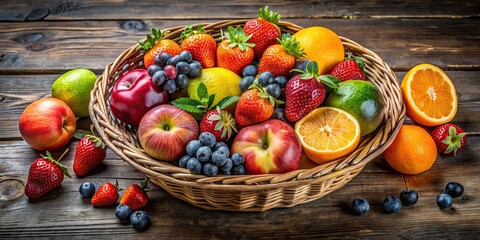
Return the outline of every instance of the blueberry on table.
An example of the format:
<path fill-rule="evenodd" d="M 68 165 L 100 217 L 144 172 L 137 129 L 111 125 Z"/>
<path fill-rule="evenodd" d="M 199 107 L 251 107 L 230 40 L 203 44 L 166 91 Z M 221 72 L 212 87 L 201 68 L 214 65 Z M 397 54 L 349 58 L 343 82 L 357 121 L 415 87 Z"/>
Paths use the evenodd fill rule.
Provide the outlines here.
<path fill-rule="evenodd" d="M 150 219 L 148 213 L 142 210 L 138 210 L 138 211 L 133 212 L 130 217 L 130 222 L 135 230 L 139 231 L 143 231 L 147 229 L 149 229 L 148 228 L 150 224 Z"/>
<path fill-rule="evenodd" d="M 202 172 L 202 164 L 197 158 L 193 157 L 191 157 L 187 162 L 187 169 L 193 174 L 201 174 Z"/>
<path fill-rule="evenodd" d="M 187 154 L 193 157 L 196 156 L 196 153 L 199 147 L 200 148 L 202 146 L 201 142 L 198 140 L 192 140 L 187 144 L 186 149 Z"/>
<path fill-rule="evenodd" d="M 384 200 L 382 205 L 383 209 L 386 213 L 392 214 L 393 213 L 398 213 L 400 210 L 402 205 L 401 200 L 393 196 L 389 196 Z"/>
<path fill-rule="evenodd" d="M 199 136 L 199 140 L 204 146 L 208 146 L 208 147 L 212 148 L 214 147 L 216 143 L 216 139 L 214 135 L 212 133 L 208 132 L 202 132 Z"/>
<path fill-rule="evenodd" d="M 446 185 L 445 192 L 445 193 L 449 195 L 453 198 L 455 198 L 459 197 L 463 194 L 464 190 L 464 187 L 460 184 L 456 182 L 450 182 Z"/>
<path fill-rule="evenodd" d="M 403 205 L 405 206 L 409 206 L 413 205 L 417 202 L 419 197 L 418 193 L 414 190 L 403 190 L 400 194 L 400 199 Z"/>
<path fill-rule="evenodd" d="M 242 70 L 242 74 L 244 77 L 249 76 L 255 77 L 257 73 L 257 67 L 254 65 L 248 65 Z"/>
<path fill-rule="evenodd" d="M 361 199 L 362 198 L 358 199 L 354 199 L 352 202 L 352 209 L 354 213 L 354 214 L 358 215 L 362 215 L 366 214 L 369 210 L 369 204 L 367 200 L 365 199 Z"/>
<path fill-rule="evenodd" d="M 129 206 L 124 204 L 121 204 L 117 206 L 114 213 L 117 218 L 120 219 L 121 222 L 128 222 L 130 219 L 131 213 L 132 215 L 132 210 Z"/>
<path fill-rule="evenodd" d="M 442 209 L 450 208 L 451 207 L 453 203 L 453 199 L 449 194 L 443 193 L 439 195 L 438 195 L 436 199 L 436 202 L 439 208 Z"/>
<path fill-rule="evenodd" d="M 80 185 L 79 190 L 80 194 L 85 198 L 89 198 L 93 197 L 94 194 L 96 189 L 95 188 L 94 184 L 90 182 L 85 182 Z"/>

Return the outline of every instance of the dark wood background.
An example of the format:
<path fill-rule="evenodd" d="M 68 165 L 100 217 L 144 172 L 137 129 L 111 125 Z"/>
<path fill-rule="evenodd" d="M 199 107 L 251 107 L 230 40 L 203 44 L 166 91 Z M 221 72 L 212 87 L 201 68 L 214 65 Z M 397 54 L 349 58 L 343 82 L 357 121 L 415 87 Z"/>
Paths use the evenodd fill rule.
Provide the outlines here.
<path fill-rule="evenodd" d="M 35 1 L 0 1 L 0 238 L 28 237 L 127 238 L 140 237 L 170 239 L 213 238 L 236 239 L 344 237 L 422 239 L 427 238 L 476 239 L 480 233 L 480 148 L 479 142 L 480 116 L 480 1 L 261 1 L 152 1 L 115 1 L 111 0 L 97 1 L 39 0 Z M 151 185 L 150 202 L 146 209 L 152 217 L 153 226 L 146 232 L 138 233 L 131 226 L 120 224 L 113 215 L 114 207 L 94 208 L 78 194 L 78 188 L 82 181 L 93 181 L 96 185 L 117 179 L 124 187 L 145 177 L 109 151 L 102 170 L 84 179 L 74 177 L 63 182 L 61 187 L 40 200 L 32 201 L 21 194 L 30 164 L 40 153 L 33 150 L 21 139 L 18 129 L 18 118 L 25 107 L 32 101 L 50 94 L 52 84 L 59 75 L 72 68 L 89 68 L 98 74 L 122 52 L 144 36 L 150 27 L 163 28 L 201 22 L 212 22 L 222 19 L 243 19 L 256 17 L 257 9 L 266 5 L 281 13 L 282 19 L 306 27 L 316 25 L 325 26 L 355 41 L 377 53 L 391 66 L 400 82 L 407 70 L 419 63 L 432 63 L 444 69 L 456 86 L 459 99 L 459 111 L 453 122 L 469 132 L 467 147 L 456 157 L 439 156 L 432 169 L 423 174 L 412 176 L 399 174 L 389 167 L 381 156 L 374 160 L 355 178 L 344 187 L 318 200 L 291 208 L 254 213 L 211 211 L 204 210 L 172 197 L 160 188 Z M 389 215 L 382 212 L 381 203 L 388 195 L 398 195 L 400 191 L 407 188 L 416 189 L 420 196 L 419 202 L 411 207 L 404 207 L 399 214 Z M 449 181 L 456 181 L 465 185 L 465 195 L 455 200 L 452 208 L 442 211 L 436 206 L 435 199 Z M 371 211 L 362 217 L 352 215 L 349 207 L 353 198 L 364 197 L 371 203 Z M 73 155 L 71 151 L 63 162 L 71 169 Z M 80 127 L 87 129 L 90 122 L 88 118 L 79 120 Z M 76 147 L 77 141 L 72 140 L 68 146 L 72 151 Z M 7 199 L 16 194 L 19 198 Z M 44 18 L 40 13 L 48 13 Z"/>

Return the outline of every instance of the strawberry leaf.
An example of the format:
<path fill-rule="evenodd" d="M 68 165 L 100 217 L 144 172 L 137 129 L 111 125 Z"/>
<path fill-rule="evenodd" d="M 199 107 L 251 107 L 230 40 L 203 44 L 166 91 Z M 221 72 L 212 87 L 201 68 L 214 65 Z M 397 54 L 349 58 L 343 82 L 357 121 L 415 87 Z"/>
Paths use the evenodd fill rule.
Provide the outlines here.
<path fill-rule="evenodd" d="M 74 133 L 74 138 L 78 139 L 79 140 L 86 136 L 86 135 L 90 135 L 90 132 L 82 129 L 76 129 Z"/>
<path fill-rule="evenodd" d="M 190 98 L 180 98 L 171 102 L 171 104 L 181 109 L 191 113 L 203 113 L 206 111 L 203 109 L 198 107 L 203 105 L 200 101 Z"/>
<path fill-rule="evenodd" d="M 234 103 L 238 102 L 238 101 L 240 97 L 236 96 L 229 96 L 220 100 L 217 105 L 218 107 L 219 105 L 220 109 L 223 109 Z"/>
<path fill-rule="evenodd" d="M 213 121 L 217 121 L 221 120 L 221 116 L 217 114 L 213 115 L 212 115 L 207 118 L 208 120 Z"/>

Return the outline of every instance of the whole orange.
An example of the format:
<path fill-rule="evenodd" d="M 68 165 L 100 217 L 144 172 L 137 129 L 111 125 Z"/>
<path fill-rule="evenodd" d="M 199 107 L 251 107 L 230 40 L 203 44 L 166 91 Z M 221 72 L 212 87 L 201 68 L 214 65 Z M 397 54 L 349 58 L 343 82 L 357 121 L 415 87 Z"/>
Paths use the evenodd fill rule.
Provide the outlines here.
<path fill-rule="evenodd" d="M 383 155 L 384 157 L 391 167 L 401 173 L 415 175 L 426 171 L 432 167 L 436 159 L 437 153 L 435 142 L 427 131 L 418 126 L 412 125 L 403 125 L 398 134 L 391 145 L 384 151 Z"/>

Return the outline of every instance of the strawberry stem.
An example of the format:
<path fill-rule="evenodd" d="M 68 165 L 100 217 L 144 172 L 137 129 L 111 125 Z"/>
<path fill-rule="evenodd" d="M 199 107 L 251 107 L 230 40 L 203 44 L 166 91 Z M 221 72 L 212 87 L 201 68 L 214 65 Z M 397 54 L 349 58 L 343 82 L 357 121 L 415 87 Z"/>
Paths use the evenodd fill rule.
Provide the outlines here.
<path fill-rule="evenodd" d="M 278 12 L 274 12 L 269 10 L 267 5 L 265 8 L 261 8 L 258 10 L 258 14 L 259 18 L 263 19 L 274 24 L 278 24 L 279 19 L 280 21 L 281 16 Z"/>
<path fill-rule="evenodd" d="M 230 25 L 227 29 L 226 34 L 225 36 L 226 40 L 230 42 L 228 45 L 229 48 L 233 48 L 237 47 L 242 51 L 246 51 L 249 47 L 253 47 L 256 45 L 253 43 L 249 43 L 248 40 L 252 37 L 253 33 L 247 36 L 244 30 L 239 26 L 238 25 L 235 29 L 231 26 Z"/>
<path fill-rule="evenodd" d="M 192 35 L 199 34 L 205 34 L 206 32 L 201 23 L 197 24 L 196 29 L 194 29 L 192 25 L 187 25 L 185 29 L 181 34 L 180 36 L 181 40 L 183 40 L 188 37 Z"/>
<path fill-rule="evenodd" d="M 281 38 L 277 38 L 277 40 L 284 50 L 290 55 L 296 58 L 297 59 L 302 57 L 306 55 L 306 54 L 303 49 L 300 48 L 300 42 L 299 42 L 294 38 L 292 38 L 292 35 L 288 33 L 283 33 L 285 34 L 282 34 Z"/>
<path fill-rule="evenodd" d="M 52 157 L 50 152 L 48 151 L 46 151 L 46 156 L 40 154 L 40 156 L 44 159 L 48 160 L 60 167 L 60 168 L 65 175 L 71 178 L 71 176 L 69 172 L 67 167 L 60 163 L 60 160 L 66 155 L 69 150 L 68 148 L 67 148 L 58 159 L 59 160 L 56 160 Z"/>
<path fill-rule="evenodd" d="M 146 40 L 143 41 L 139 40 L 138 42 L 139 46 L 136 48 L 142 50 L 145 52 L 146 52 L 155 46 L 156 43 L 161 40 L 164 36 L 164 32 L 161 31 L 161 30 L 153 28 L 151 28 L 151 34 L 147 34 L 146 36 Z"/>

